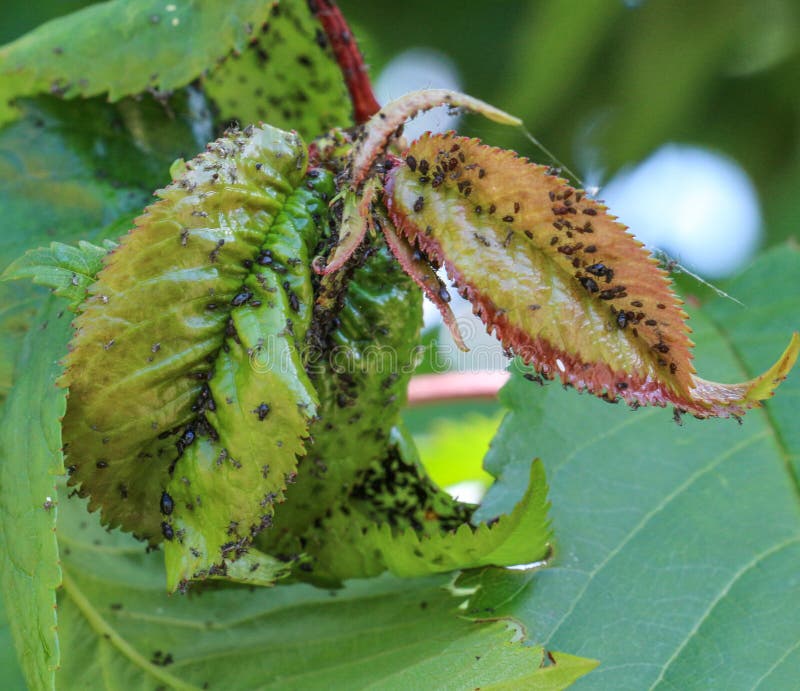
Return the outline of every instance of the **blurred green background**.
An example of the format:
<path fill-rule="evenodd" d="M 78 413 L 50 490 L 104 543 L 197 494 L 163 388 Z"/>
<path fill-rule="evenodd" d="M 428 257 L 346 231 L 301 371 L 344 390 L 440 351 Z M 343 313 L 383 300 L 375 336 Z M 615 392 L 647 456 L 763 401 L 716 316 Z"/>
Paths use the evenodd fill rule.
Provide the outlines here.
<path fill-rule="evenodd" d="M 570 168 L 593 184 L 606 185 L 619 171 L 632 168 L 669 143 L 707 150 L 735 165 L 753 185 L 759 236 L 751 243 L 762 248 L 798 235 L 796 204 L 800 182 L 800 0 L 572 0 L 510 0 L 488 3 L 447 0 L 406 0 L 396 3 L 343 0 L 339 3 L 355 31 L 375 78 L 404 52 L 415 47 L 437 51 L 459 80 L 461 89 L 522 117 L 528 129 Z M 466 406 L 474 415 L 456 432 L 435 427 L 434 417 L 462 418 L 464 406 L 410 411 L 406 419 L 422 444 L 423 457 L 450 457 L 474 477 L 496 423 L 499 408 L 490 402 Z M 32 0 L 5 4 L 0 43 L 8 42 L 41 22 L 91 3 L 80 0 Z M 539 162 L 551 163 L 522 133 L 467 117 L 458 129 L 494 144 L 510 147 Z M 738 234 L 736 215 L 727 217 L 716 242 L 722 251 Z M 703 218 L 709 222 L 733 204 L 711 196 Z M 681 287 L 702 295 L 702 286 L 688 282 Z M 654 177 L 654 186 L 664 185 L 664 175 Z"/>
<path fill-rule="evenodd" d="M 530 130 L 570 167 L 584 175 L 588 164 L 599 167 L 605 182 L 621 167 L 641 161 L 665 142 L 689 143 L 717 150 L 737 162 L 755 182 L 763 206 L 766 245 L 797 234 L 793 208 L 800 177 L 800 8 L 798 0 L 587 0 L 508 0 L 486 3 L 451 0 L 406 0 L 396 3 L 343 0 L 339 4 L 355 30 L 374 75 L 402 51 L 414 47 L 433 48 L 453 60 L 464 90 L 522 117 Z M 0 43 L 7 42 L 51 17 L 65 14 L 90 3 L 85 0 L 29 0 L 4 4 Z M 537 159 L 544 158 L 519 133 L 479 124 L 475 133 L 497 145 L 511 146 Z"/>

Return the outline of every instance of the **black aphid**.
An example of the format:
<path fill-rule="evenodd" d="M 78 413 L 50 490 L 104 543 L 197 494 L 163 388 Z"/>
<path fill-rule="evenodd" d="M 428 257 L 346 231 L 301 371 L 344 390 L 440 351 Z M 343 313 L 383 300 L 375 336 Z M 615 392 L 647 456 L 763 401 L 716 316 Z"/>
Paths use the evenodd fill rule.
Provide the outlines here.
<path fill-rule="evenodd" d="M 160 509 L 161 513 L 165 515 L 169 515 L 173 513 L 174 507 L 174 503 L 172 497 L 165 491 L 163 491 L 160 500 Z"/>
<path fill-rule="evenodd" d="M 162 534 L 165 539 L 171 541 L 174 539 L 174 531 L 172 527 L 168 522 L 165 521 L 161 523 Z"/>

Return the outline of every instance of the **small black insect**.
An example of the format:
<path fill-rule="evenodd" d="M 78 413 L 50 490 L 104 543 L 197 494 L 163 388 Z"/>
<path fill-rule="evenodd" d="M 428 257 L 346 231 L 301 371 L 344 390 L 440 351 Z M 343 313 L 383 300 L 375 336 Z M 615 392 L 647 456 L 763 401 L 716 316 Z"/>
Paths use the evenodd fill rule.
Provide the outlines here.
<path fill-rule="evenodd" d="M 173 513 L 174 507 L 174 503 L 172 497 L 165 491 L 163 491 L 160 500 L 160 507 L 161 513 L 165 515 L 169 515 Z"/>
<path fill-rule="evenodd" d="M 161 527 L 163 536 L 166 540 L 172 541 L 174 538 L 174 531 L 172 527 L 168 522 L 165 521 L 161 523 Z"/>
<path fill-rule="evenodd" d="M 231 305 L 235 307 L 240 306 L 248 302 L 253 295 L 253 293 L 247 290 L 243 290 L 243 291 L 237 294 L 231 301 Z"/>

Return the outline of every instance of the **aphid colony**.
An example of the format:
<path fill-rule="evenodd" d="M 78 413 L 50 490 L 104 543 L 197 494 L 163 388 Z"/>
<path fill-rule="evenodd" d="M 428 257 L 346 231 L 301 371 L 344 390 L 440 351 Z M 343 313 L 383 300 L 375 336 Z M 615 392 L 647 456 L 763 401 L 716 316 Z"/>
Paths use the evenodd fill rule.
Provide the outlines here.
<path fill-rule="evenodd" d="M 228 575 L 270 583 L 297 560 L 306 572 L 337 556 L 325 552 L 326 531 L 358 502 L 365 502 L 360 521 L 381 520 L 417 531 L 442 531 L 452 506 L 418 512 L 431 496 L 421 473 L 399 474 L 382 489 L 374 468 L 395 468 L 401 444 L 394 429 L 378 423 L 372 411 L 387 411 L 387 420 L 394 420 L 410 368 L 399 375 L 418 338 L 418 311 L 384 321 L 380 311 L 394 299 L 409 306 L 409 284 L 400 267 L 440 309 L 459 346 L 465 348 L 449 305 L 450 293 L 434 270 L 444 266 L 454 285 L 507 350 L 533 367 L 532 379 L 554 378 L 607 400 L 623 399 L 632 404 L 671 404 L 698 417 L 737 415 L 767 395 L 790 367 L 797 344 L 763 377 L 734 387 L 706 382 L 693 375 L 686 319 L 664 273 L 601 204 L 569 186 L 551 170 L 453 133 L 420 138 L 398 157 L 392 148 L 404 119 L 437 104 L 470 108 L 505 124 L 519 124 L 513 117 L 462 94 L 418 91 L 386 107 L 362 127 L 321 137 L 308 150 L 297 135 L 265 126 L 231 131 L 188 163 L 109 256 L 78 316 L 63 383 L 71 389 L 63 430 L 73 484 L 110 526 L 119 525 L 152 544 L 164 539 L 170 589 L 183 587 L 189 580 Z M 356 339 L 359 358 L 383 338 L 395 353 L 405 353 L 386 376 L 367 366 L 357 375 L 314 359 Z M 359 430 L 351 446 L 339 447 L 338 426 Z M 374 427 L 373 445 L 361 443 Z"/>

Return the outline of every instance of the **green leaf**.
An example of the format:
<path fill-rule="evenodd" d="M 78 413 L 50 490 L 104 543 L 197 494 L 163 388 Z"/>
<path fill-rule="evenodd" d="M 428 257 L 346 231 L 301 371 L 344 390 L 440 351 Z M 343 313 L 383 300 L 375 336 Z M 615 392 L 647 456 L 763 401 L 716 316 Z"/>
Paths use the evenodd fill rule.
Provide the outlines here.
<path fill-rule="evenodd" d="M 322 319 L 315 324 L 311 347 L 306 352 L 306 365 L 319 396 L 318 418 L 311 426 L 312 441 L 308 444 L 307 455 L 299 462 L 297 482 L 286 490 L 291 510 L 277 513 L 274 528 L 266 537 L 270 542 L 282 539 L 285 530 L 299 536 L 335 502 L 348 495 L 366 470 L 386 457 L 393 428 L 398 424 L 401 407 L 405 404 L 408 382 L 414 370 L 422 315 L 421 294 L 394 261 L 383 242 L 376 241 L 363 265 L 353 272 L 329 333 L 320 333 Z"/>
<path fill-rule="evenodd" d="M 544 166 L 532 164 L 512 152 L 484 146 L 478 140 L 450 135 L 427 135 L 412 144 L 387 177 L 387 202 L 394 225 L 437 264 L 443 263 L 458 290 L 473 303 L 475 312 L 504 345 L 544 375 L 609 400 L 623 399 L 632 405 L 670 405 L 699 417 L 738 416 L 768 398 L 790 370 L 800 351 L 800 334 L 796 333 L 780 359 L 763 374 L 740 384 L 726 385 L 700 379 L 694 373 L 686 316 L 673 293 L 666 273 L 603 205 L 567 184 Z"/>
<path fill-rule="evenodd" d="M 248 43 L 244 51 L 234 51 L 217 66 L 203 82 L 204 91 L 216 105 L 218 112 L 217 120 L 223 122 L 236 121 L 242 124 L 264 122 L 287 130 L 294 129 L 305 138 L 311 139 L 335 127 L 346 127 L 352 124 L 352 109 L 339 67 L 334 58 L 319 24 L 310 13 L 306 0 L 281 0 L 280 4 L 274 4 L 268 20 Z"/>
<path fill-rule="evenodd" d="M 207 587 L 196 597 L 166 596 L 163 590 L 161 562 L 157 554 L 146 554 L 141 544 L 116 531 L 106 532 L 84 510 L 82 503 L 70 499 L 61 508 L 59 533 L 63 555 L 64 587 L 59 594 L 59 628 L 63 649 L 70 651 L 56 677 L 60 688 L 104 688 L 110 679 L 124 688 L 149 688 L 160 685 L 183 689 L 208 688 L 323 689 L 402 688 L 563 688 L 597 664 L 553 653 L 556 665 L 549 664 L 543 648 L 524 644 L 524 631 L 511 619 L 493 617 L 490 622 L 465 614 L 458 606 L 475 594 L 475 588 L 451 590 L 446 577 L 406 580 L 387 577 L 351 583 L 341 591 L 330 591 L 299 585 L 254 590 L 237 587 Z"/>
<path fill-rule="evenodd" d="M 69 319 L 57 316 L 59 307 L 53 299 L 37 315 L 36 326 L 26 337 L 19 365 L 22 375 L 8 401 L 0 428 L 0 570 L 3 596 L 8 610 L 8 619 L 23 670 L 30 686 L 37 688 L 52 688 L 54 672 L 59 663 L 59 647 L 56 635 L 55 590 L 61 579 L 55 531 L 57 498 L 54 476 L 64 472 L 59 420 L 64 415 L 66 394 L 55 387 L 55 381 L 62 371 L 58 359 L 63 353 L 70 332 Z"/>
<path fill-rule="evenodd" d="M 228 563 L 245 554 L 254 536 L 272 522 L 273 507 L 296 474 L 296 456 L 303 455 L 309 420 L 315 415 L 316 397 L 298 354 L 311 316 L 310 255 L 319 240 L 333 188 L 331 174 L 315 170 L 304 186 L 306 150 L 297 136 L 266 126 L 232 132 L 208 147 L 208 152 L 186 164 L 186 173 L 159 194 L 163 200 L 150 207 L 108 259 L 79 315 L 63 384 L 71 389 L 64 430 L 73 484 L 81 483 L 80 494 L 91 495 L 90 510 L 101 508 L 105 522 L 133 531 L 153 544 L 165 537 L 169 587 L 173 589 L 187 580 L 225 574 Z M 280 572 L 273 560 L 262 559 L 251 567 Z"/>
<path fill-rule="evenodd" d="M 208 136 L 200 124 L 193 130 L 194 120 L 187 93 L 171 98 L 169 111 L 147 96 L 138 101 L 126 99 L 112 106 L 97 99 L 62 102 L 48 97 L 21 103 L 26 117 L 0 130 L 0 206 L 3 210 L 4 232 L 0 237 L 0 271 L 30 248 L 44 245 L 56 238 L 65 242 L 83 239 L 98 241 L 110 223 L 145 206 L 153 189 L 165 182 L 166 166 L 177 156 L 190 156 L 206 142 L 194 138 Z M 14 379 L 14 367 L 24 334 L 46 292 L 27 283 L 0 283 L 0 402 L 4 398 Z"/>
<path fill-rule="evenodd" d="M 25 691 L 26 687 L 17 659 L 12 633 L 8 622 L 7 615 L 3 601 L 3 595 L 0 590 L 0 686 L 11 691 Z"/>
<path fill-rule="evenodd" d="M 153 90 L 165 92 L 185 86 L 233 50 L 242 51 L 253 32 L 269 15 L 270 3 L 259 0 L 236 0 L 223 4 L 203 1 L 167 3 L 157 0 L 111 0 L 50 21 L 0 49 L 0 123 L 13 118 L 17 112 L 7 104 L 9 100 L 42 93 L 51 93 L 68 98 L 106 94 L 109 101 Z"/>
<path fill-rule="evenodd" d="M 32 279 L 35 284 L 49 287 L 55 295 L 67 298 L 71 311 L 77 311 L 80 304 L 85 298 L 87 289 L 94 281 L 103 264 L 103 257 L 117 246 L 110 242 L 102 248 L 85 241 L 80 241 L 77 247 L 55 242 L 48 247 L 30 250 L 18 260 L 12 262 L 0 276 L 0 280 L 16 280 L 26 278 Z"/>
<path fill-rule="evenodd" d="M 547 518 L 547 487 L 541 462 L 533 462 L 526 493 L 511 513 L 473 527 L 464 522 L 447 530 L 431 531 L 429 527 L 426 534 L 421 534 L 416 526 L 400 532 L 387 522 L 375 523 L 359 518 L 351 505 L 343 507 L 329 519 L 323 521 L 320 532 L 325 538 L 316 557 L 322 571 L 340 579 L 374 575 L 386 570 L 401 577 L 412 577 L 490 565 L 503 566 L 532 563 L 547 557 L 551 535 Z"/>
<path fill-rule="evenodd" d="M 669 414 L 655 409 L 632 412 L 610 406 L 604 409 L 552 387 L 542 391 L 516 373 L 501 397 L 510 410 L 487 458 L 487 468 L 501 479 L 486 499 L 480 514 L 491 515 L 514 501 L 531 453 L 541 456 L 550 476 L 553 526 L 558 539 L 553 567 L 533 575 L 516 604 L 497 608 L 496 614 L 519 616 L 535 641 L 602 660 L 602 666 L 586 680 L 586 688 L 793 688 L 796 684 L 800 620 L 796 617 L 800 588 L 796 573 L 800 550 L 800 511 L 797 462 L 800 445 L 796 422 L 800 377 L 795 371 L 777 396 L 747 418 L 742 427 L 688 419 L 682 428 L 669 423 Z M 800 271 L 800 252 L 789 245 L 766 254 L 727 289 L 746 296 L 751 307 L 742 308 L 719 297 L 692 316 L 703 365 L 713 374 L 732 370 L 749 377 L 770 358 L 773 340 L 796 324 L 800 288 L 794 278 Z"/>

